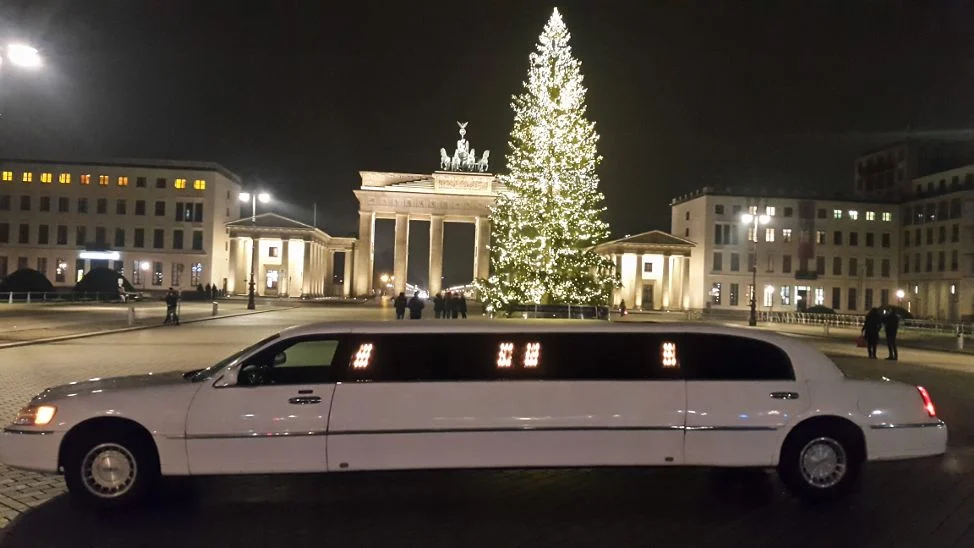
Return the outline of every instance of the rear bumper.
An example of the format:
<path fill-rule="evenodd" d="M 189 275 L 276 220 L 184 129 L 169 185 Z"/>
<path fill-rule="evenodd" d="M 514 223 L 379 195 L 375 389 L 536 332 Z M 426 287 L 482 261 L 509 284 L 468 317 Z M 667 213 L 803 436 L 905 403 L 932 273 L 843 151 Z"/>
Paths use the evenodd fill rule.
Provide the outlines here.
<path fill-rule="evenodd" d="M 0 462 L 14 468 L 43 472 L 54 473 L 58 472 L 58 452 L 64 433 L 48 431 L 6 428 L 0 435 Z"/>
<path fill-rule="evenodd" d="M 936 422 L 909 424 L 893 424 L 871 425 L 866 431 L 867 454 L 870 461 L 877 460 L 897 460 L 940 455 L 945 454 L 948 436 L 948 430 L 946 424 L 940 420 Z"/>

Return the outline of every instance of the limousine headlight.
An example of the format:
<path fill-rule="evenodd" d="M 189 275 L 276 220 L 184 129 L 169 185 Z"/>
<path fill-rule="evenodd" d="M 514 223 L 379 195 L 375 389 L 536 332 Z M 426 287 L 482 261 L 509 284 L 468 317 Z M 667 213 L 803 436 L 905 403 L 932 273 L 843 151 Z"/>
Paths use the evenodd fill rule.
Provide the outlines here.
<path fill-rule="evenodd" d="M 50 405 L 30 405 L 20 410 L 13 423 L 14 425 L 37 426 L 43 426 L 49 424 L 56 414 L 57 407 Z"/>

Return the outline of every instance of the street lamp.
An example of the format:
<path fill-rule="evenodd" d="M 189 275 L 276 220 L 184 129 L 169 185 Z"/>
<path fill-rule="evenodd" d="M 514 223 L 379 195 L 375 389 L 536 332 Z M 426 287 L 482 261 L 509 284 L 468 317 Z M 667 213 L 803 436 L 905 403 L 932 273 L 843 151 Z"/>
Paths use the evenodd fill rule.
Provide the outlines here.
<path fill-rule="evenodd" d="M 39 68 L 44 63 L 37 49 L 24 44 L 15 43 L 7 45 L 3 52 L 2 58 L 0 58 L 0 63 L 4 58 L 14 65 L 25 68 Z"/>
<path fill-rule="evenodd" d="M 743 213 L 741 217 L 742 222 L 747 225 L 749 224 L 753 226 L 752 251 L 753 249 L 752 279 L 750 301 L 750 313 L 748 323 L 749 326 L 757 326 L 756 305 L 756 295 L 757 291 L 756 278 L 758 258 L 757 249 L 758 234 L 759 226 L 770 222 L 770 217 L 765 214 L 757 215 L 759 214 Z"/>
<path fill-rule="evenodd" d="M 255 232 L 252 238 L 252 256 L 250 277 L 248 295 L 248 301 L 247 310 L 255 310 L 255 272 L 257 268 L 257 260 L 259 251 L 258 246 L 258 240 Z M 256 207 L 258 200 L 262 203 L 267 203 L 271 201 L 270 195 L 266 192 L 254 193 L 243 192 L 238 195 L 241 202 L 251 202 L 252 206 L 252 223 L 256 225 Z"/>

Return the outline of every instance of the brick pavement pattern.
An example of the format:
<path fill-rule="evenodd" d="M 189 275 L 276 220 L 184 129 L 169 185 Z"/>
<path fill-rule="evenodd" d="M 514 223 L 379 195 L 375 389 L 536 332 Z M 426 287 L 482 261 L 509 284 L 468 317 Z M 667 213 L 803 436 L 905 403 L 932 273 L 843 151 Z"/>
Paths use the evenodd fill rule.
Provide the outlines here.
<path fill-rule="evenodd" d="M 774 476 L 763 471 L 721 471 L 690 469 L 617 469 L 363 473 L 315 476 L 176 479 L 165 482 L 161 499 L 148 508 L 101 516 L 74 506 L 64 494 L 60 477 L 0 468 L 0 506 L 6 527 L 0 536 L 0 547 L 120 546 L 326 546 L 330 544 L 382 546 L 848 546 L 974 546 L 974 398 L 974 376 L 947 368 L 917 367 L 905 350 L 899 363 L 844 357 L 835 359 L 851 377 L 884 377 L 927 386 L 951 429 L 950 450 L 945 458 L 877 464 L 867 468 L 860 492 L 836 504 L 809 506 L 787 495 Z M 206 365 L 252 339 L 282 327 L 332 314 L 300 309 L 196 324 L 196 329 L 152 330 L 0 351 L 0 414 L 7 417 L 44 386 L 81 378 Z"/>

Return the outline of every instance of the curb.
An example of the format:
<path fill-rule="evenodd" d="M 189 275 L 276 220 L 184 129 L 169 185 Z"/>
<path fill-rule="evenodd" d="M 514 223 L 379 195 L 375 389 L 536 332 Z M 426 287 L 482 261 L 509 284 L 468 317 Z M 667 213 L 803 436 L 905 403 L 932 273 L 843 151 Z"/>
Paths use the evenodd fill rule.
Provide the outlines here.
<path fill-rule="evenodd" d="M 0 343 L 0 350 L 10 348 L 64 341 L 113 334 L 165 327 L 165 324 L 156 324 L 135 326 L 106 330 L 73 334 L 25 341 L 17 341 L 6 343 Z M 179 325 L 215 320 L 293 309 L 297 307 L 280 307 L 262 310 L 251 311 L 215 316 L 210 316 L 182 321 Z"/>

